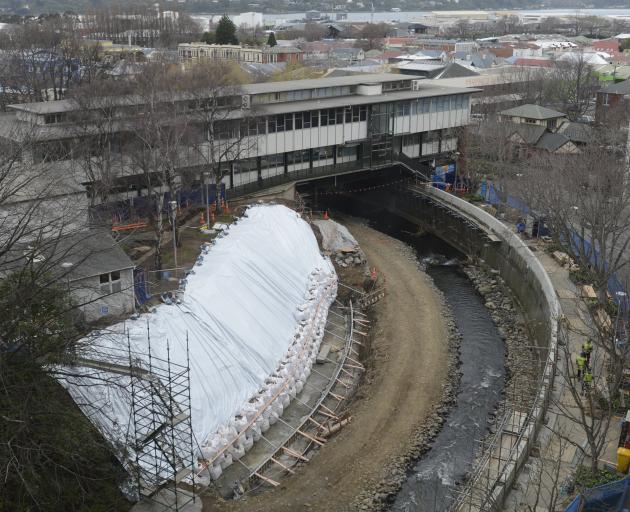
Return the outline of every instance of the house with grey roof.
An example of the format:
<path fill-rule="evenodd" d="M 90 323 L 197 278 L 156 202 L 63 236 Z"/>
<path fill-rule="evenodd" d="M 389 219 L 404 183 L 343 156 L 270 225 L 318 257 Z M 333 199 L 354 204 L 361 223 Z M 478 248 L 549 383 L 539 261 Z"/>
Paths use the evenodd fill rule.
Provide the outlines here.
<path fill-rule="evenodd" d="M 591 127 L 584 124 L 569 122 L 564 113 L 536 105 L 529 104 L 516 107 L 500 112 L 499 119 L 505 131 L 507 140 L 530 151 L 540 150 L 555 153 L 576 153 L 580 151 L 579 147 L 589 141 L 591 137 Z"/>
<path fill-rule="evenodd" d="M 104 317 L 129 315 L 135 310 L 134 282 L 134 263 L 115 240 L 105 230 L 91 230 L 74 234 L 59 241 L 59 249 L 68 248 L 58 263 L 63 268 L 68 270 L 66 276 L 71 296 L 88 322 L 94 321 Z"/>
<path fill-rule="evenodd" d="M 134 263 L 107 231 L 102 229 L 80 229 L 56 236 L 17 244 L 5 254 L 0 262 L 0 279 L 18 271 L 27 265 L 34 266 L 38 271 L 50 276 L 69 292 L 72 301 L 81 313 L 84 321 L 91 322 L 110 316 L 125 316 L 135 311 L 134 277 Z"/>
<path fill-rule="evenodd" d="M 554 132 L 563 122 L 567 121 L 566 114 L 539 105 L 531 104 L 526 104 L 499 112 L 499 116 L 500 120 L 519 124 L 525 124 L 543 126 Z"/>

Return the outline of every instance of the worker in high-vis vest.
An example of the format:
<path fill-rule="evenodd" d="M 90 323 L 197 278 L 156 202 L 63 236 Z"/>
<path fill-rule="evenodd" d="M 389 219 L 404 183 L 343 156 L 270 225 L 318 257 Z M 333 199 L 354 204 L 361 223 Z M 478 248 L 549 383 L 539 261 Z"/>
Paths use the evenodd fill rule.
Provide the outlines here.
<path fill-rule="evenodd" d="M 587 367 L 590 367 L 590 364 L 591 354 L 593 350 L 593 344 L 590 338 L 587 338 L 582 347 L 582 351 L 584 352 L 586 359 L 586 363 Z"/>
<path fill-rule="evenodd" d="M 584 373 L 586 366 L 586 359 L 585 354 L 586 353 L 582 352 L 576 357 L 577 373 L 577 379 L 581 379 L 584 374 Z"/>
<path fill-rule="evenodd" d="M 591 389 L 592 384 L 593 380 L 593 376 L 590 370 L 586 369 L 582 382 L 582 393 L 584 393 L 589 390 Z"/>

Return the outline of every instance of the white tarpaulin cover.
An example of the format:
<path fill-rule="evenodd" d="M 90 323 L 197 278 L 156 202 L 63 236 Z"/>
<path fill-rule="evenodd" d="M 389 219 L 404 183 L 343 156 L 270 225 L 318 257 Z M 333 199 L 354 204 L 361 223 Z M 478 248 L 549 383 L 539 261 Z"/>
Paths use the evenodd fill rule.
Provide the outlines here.
<path fill-rule="evenodd" d="M 190 389 L 193 432 L 205 458 L 214 464 L 215 473 L 230 463 L 222 453 L 228 445 L 236 458 L 245 444 L 245 450 L 275 421 L 282 410 L 301 388 L 316 355 L 323 333 L 328 309 L 336 295 L 336 276 L 330 260 L 322 256 L 311 227 L 293 211 L 281 205 L 259 205 L 252 208 L 207 250 L 203 252 L 189 277 L 180 304 L 158 306 L 155 311 L 95 333 L 90 336 L 101 349 L 86 352 L 90 358 L 103 357 L 102 347 L 126 349 L 128 332 L 133 352 L 142 359 L 147 352 L 147 323 L 150 330 L 151 353 L 166 360 L 166 341 L 170 344 L 170 361 L 186 365 L 186 336 L 190 354 Z M 126 444 L 131 417 L 129 393 L 120 387 L 90 381 L 99 376 L 99 370 L 79 368 L 82 378 L 59 378 L 83 410 L 114 444 Z M 244 433 L 235 448 L 230 445 L 239 433 Z M 124 384 L 125 376 L 117 376 L 118 382 Z"/>

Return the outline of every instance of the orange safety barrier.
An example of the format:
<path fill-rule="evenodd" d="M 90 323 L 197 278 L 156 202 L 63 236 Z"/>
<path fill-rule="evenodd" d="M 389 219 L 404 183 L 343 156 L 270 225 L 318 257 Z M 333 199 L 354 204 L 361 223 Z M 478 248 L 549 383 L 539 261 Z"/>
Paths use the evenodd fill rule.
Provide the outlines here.
<path fill-rule="evenodd" d="M 112 225 L 112 231 L 118 232 L 119 231 L 124 231 L 144 228 L 148 226 L 147 222 L 143 221 L 127 224 L 116 224 Z"/>

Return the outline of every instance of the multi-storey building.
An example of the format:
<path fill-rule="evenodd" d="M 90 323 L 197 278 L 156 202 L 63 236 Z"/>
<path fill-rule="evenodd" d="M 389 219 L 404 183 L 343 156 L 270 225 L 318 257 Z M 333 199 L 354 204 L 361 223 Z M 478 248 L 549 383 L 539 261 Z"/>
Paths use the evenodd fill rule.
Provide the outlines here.
<path fill-rule="evenodd" d="M 198 180 L 201 173 L 209 168 L 209 159 L 201 157 L 222 141 L 241 138 L 240 150 L 220 163 L 225 186 L 230 196 L 230 189 L 253 183 L 263 184 L 268 178 L 284 177 L 288 181 L 299 171 L 301 176 L 326 165 L 332 174 L 337 169 L 368 169 L 405 158 L 416 162 L 445 163 L 457 148 L 457 130 L 468 123 L 470 98 L 475 89 L 442 86 L 439 81 L 417 80 L 398 74 L 376 74 L 244 85 L 212 98 L 218 108 L 225 108 L 226 112 L 215 128 L 215 146 L 207 142 L 184 144 L 176 149 L 183 154 L 178 160 L 179 169 L 188 176 L 188 183 Z M 24 147 L 23 160 L 30 170 L 45 164 L 49 172 L 58 172 L 60 185 L 66 193 L 74 193 L 85 198 L 94 176 L 84 168 L 103 150 L 91 141 L 105 124 L 111 133 L 107 140 L 108 169 L 115 174 L 109 199 L 132 200 L 145 192 L 137 162 L 129 153 L 135 150 L 132 142 L 143 118 L 143 100 L 138 97 L 110 98 L 107 110 L 112 117 L 107 123 L 98 122 L 104 106 L 93 100 L 94 112 L 88 112 L 89 126 L 77 126 L 76 112 L 88 108 L 70 100 L 12 105 L 9 113 L 0 119 L 0 136 L 18 142 L 26 137 L 34 142 Z M 168 101 L 194 124 L 199 101 L 192 101 L 190 95 L 183 94 Z M 199 152 L 199 144 L 206 147 Z"/>
<path fill-rule="evenodd" d="M 227 60 L 246 63 L 258 63 L 265 64 L 269 63 L 286 62 L 293 63 L 301 61 L 303 56 L 303 52 L 297 48 L 281 46 L 265 47 L 244 47 L 240 45 L 229 45 L 209 44 L 201 42 L 193 42 L 191 43 L 182 43 L 178 45 L 178 55 L 183 60 Z"/>

